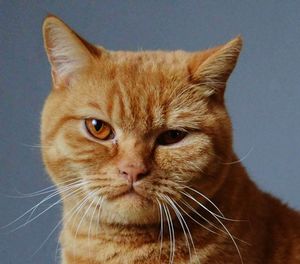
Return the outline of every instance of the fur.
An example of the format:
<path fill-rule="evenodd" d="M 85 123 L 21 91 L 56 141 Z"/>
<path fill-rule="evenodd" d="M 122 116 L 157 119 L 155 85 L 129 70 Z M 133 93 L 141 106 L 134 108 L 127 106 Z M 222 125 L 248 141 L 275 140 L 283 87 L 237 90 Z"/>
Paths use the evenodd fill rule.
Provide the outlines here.
<path fill-rule="evenodd" d="M 44 21 L 43 28 L 45 47 L 52 68 L 53 88 L 46 101 L 42 115 L 41 130 L 41 140 L 43 147 L 43 158 L 47 171 L 60 192 L 63 203 L 63 226 L 60 238 L 63 264 L 156 263 L 237 263 L 254 264 L 258 263 L 289 264 L 300 263 L 300 214 L 282 204 L 279 200 L 261 191 L 250 179 L 233 151 L 231 123 L 224 102 L 226 83 L 236 64 L 242 45 L 242 38 L 238 37 L 222 46 L 199 52 L 171 51 L 109 51 L 88 43 L 57 17 L 49 16 Z M 112 127 L 115 137 L 108 140 L 99 140 L 88 133 L 84 123 L 89 117 L 104 121 Z M 120 174 L 120 167 L 123 162 L 145 168 L 146 172 L 134 184 Z M 188 134 L 176 144 L 157 145 L 157 138 L 167 130 L 180 130 Z"/>

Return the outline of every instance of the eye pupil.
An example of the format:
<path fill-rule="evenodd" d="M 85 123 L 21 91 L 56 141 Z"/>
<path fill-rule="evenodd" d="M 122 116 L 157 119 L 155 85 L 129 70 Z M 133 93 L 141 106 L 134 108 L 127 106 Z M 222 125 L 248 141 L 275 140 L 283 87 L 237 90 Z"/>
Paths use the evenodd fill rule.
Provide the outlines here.
<path fill-rule="evenodd" d="M 173 139 L 175 139 L 180 136 L 180 132 L 175 130 L 173 130 L 169 132 L 169 136 Z"/>
<path fill-rule="evenodd" d="M 92 125 L 93 125 L 96 131 L 100 131 L 103 125 L 103 124 L 100 120 L 94 119 L 92 121 Z"/>
<path fill-rule="evenodd" d="M 164 132 L 158 136 L 157 141 L 158 144 L 161 145 L 169 145 L 174 144 L 180 141 L 185 137 L 187 133 L 183 131 L 177 130 L 170 130 L 165 132 Z"/>

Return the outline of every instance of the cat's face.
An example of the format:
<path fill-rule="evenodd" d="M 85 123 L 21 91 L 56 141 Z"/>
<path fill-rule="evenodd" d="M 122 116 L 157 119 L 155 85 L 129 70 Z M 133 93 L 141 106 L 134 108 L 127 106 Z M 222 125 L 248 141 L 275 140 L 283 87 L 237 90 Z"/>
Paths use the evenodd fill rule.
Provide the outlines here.
<path fill-rule="evenodd" d="M 241 39 L 236 39 L 224 46 L 201 53 L 173 52 L 111 52 L 92 46 L 77 36 L 65 25 L 55 17 L 48 17 L 44 24 L 45 45 L 51 65 L 54 87 L 47 100 L 43 111 L 41 133 L 43 148 L 43 156 L 46 167 L 53 180 L 62 190 L 62 196 L 65 201 L 86 201 L 83 206 L 101 206 L 100 220 L 111 223 L 132 224 L 143 224 L 156 223 L 160 221 L 159 203 L 166 199 L 177 202 L 184 199 L 182 192 L 186 186 L 196 187 L 209 196 L 217 190 L 223 180 L 221 169 L 223 163 L 231 157 L 231 126 L 223 101 L 223 91 L 228 77 L 235 65 L 241 46 Z M 67 188 L 72 183 L 77 189 Z"/>

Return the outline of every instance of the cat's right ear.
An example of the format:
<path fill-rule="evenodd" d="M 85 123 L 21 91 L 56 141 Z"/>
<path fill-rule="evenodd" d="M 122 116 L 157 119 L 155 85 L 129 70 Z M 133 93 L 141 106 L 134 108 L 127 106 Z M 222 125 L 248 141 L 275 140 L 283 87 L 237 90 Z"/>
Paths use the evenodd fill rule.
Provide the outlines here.
<path fill-rule="evenodd" d="M 54 88 L 65 86 L 71 81 L 73 75 L 79 71 L 89 66 L 93 61 L 93 57 L 99 57 L 101 52 L 100 50 L 83 39 L 61 20 L 53 15 L 48 15 L 43 22 L 43 32 L 44 44 L 48 59 L 51 65 L 51 70 Z"/>

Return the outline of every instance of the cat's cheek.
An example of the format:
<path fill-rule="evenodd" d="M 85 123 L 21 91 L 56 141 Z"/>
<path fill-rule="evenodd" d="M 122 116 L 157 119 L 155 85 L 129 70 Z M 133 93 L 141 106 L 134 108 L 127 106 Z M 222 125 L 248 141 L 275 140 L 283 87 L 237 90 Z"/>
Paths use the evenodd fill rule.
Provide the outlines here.
<path fill-rule="evenodd" d="M 192 177 L 196 174 L 201 174 L 205 168 L 209 165 L 214 155 L 213 150 L 212 143 L 209 137 L 205 135 L 199 136 L 191 136 L 189 140 L 186 141 L 186 143 L 171 147 L 161 147 L 156 150 L 155 157 L 156 164 L 163 170 L 167 172 L 182 172 L 182 177 L 187 178 L 183 180 L 187 180 Z M 190 172 L 191 176 L 190 174 L 186 172 Z"/>

